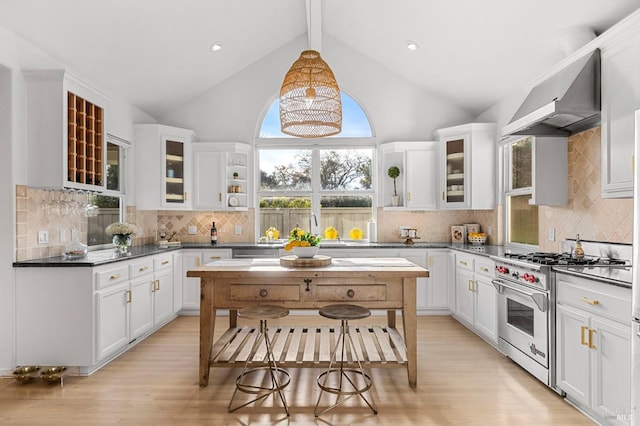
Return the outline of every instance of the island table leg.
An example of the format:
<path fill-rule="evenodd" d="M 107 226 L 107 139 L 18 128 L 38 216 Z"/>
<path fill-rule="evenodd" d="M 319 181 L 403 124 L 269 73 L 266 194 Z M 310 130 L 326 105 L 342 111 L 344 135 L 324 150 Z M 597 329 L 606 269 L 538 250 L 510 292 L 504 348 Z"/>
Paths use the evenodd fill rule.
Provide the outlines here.
<path fill-rule="evenodd" d="M 201 277 L 201 284 L 200 319 L 200 342 L 199 365 L 199 383 L 200 387 L 204 387 L 208 386 L 210 370 L 210 361 L 212 350 L 216 312 L 213 306 L 213 279 Z"/>
<path fill-rule="evenodd" d="M 417 329 L 416 306 L 416 278 L 403 278 L 403 305 L 402 316 L 407 355 L 407 369 L 409 386 L 412 388 L 417 388 Z"/>

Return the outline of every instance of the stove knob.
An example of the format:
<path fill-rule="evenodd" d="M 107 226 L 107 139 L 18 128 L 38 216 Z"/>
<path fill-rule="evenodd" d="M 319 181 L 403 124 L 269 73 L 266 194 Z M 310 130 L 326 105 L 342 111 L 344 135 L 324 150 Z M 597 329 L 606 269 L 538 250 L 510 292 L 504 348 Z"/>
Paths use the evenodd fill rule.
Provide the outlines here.
<path fill-rule="evenodd" d="M 517 272 L 514 272 L 510 275 L 513 275 L 511 276 L 517 279 L 519 279 L 520 275 L 519 272 L 515 271 Z"/>
<path fill-rule="evenodd" d="M 530 283 L 534 283 L 538 281 L 538 279 L 535 275 L 527 273 L 523 274 L 523 279 L 528 282 Z"/>

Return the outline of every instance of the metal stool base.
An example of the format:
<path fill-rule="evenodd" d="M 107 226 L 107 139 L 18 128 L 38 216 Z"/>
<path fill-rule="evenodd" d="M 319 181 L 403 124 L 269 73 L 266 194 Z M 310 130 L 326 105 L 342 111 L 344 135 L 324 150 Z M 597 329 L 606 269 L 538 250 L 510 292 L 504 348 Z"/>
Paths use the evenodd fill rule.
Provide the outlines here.
<path fill-rule="evenodd" d="M 317 383 L 320 389 L 320 393 L 314 411 L 315 418 L 344 403 L 353 397 L 358 395 L 376 415 L 378 411 L 377 407 L 373 400 L 372 395 L 368 400 L 364 394 L 372 388 L 373 382 L 370 376 L 364 372 L 360 360 L 356 358 L 358 368 L 344 368 L 344 364 L 346 344 L 348 344 L 352 353 L 355 353 L 354 348 L 354 344 L 348 326 L 348 321 L 343 319 L 340 333 L 336 341 L 336 345 L 332 354 L 328 369 L 320 374 L 317 379 Z M 324 392 L 337 395 L 336 402 L 319 412 L 319 405 Z M 328 377 L 339 374 L 337 387 L 327 385 Z M 336 359 L 337 352 L 339 347 L 341 347 L 342 355 L 339 367 L 332 367 Z M 364 385 L 360 387 L 351 376 L 360 377 L 364 380 Z M 346 389 L 346 381 L 351 385 L 352 390 Z"/>
<path fill-rule="evenodd" d="M 235 389 L 228 406 L 228 412 L 231 413 L 250 404 L 261 400 L 272 394 L 277 393 L 283 405 L 287 416 L 290 415 L 289 411 L 283 390 L 290 382 L 290 374 L 285 370 L 278 367 L 273 353 L 267 332 L 267 321 L 261 318 L 260 323 L 259 333 L 251 349 L 250 355 L 248 356 L 241 373 L 236 379 L 236 384 Z M 255 354 L 258 348 L 263 343 L 266 345 L 268 366 L 252 368 L 248 368 L 248 364 Z M 255 376 L 259 372 L 264 370 L 268 371 L 268 377 L 272 385 L 267 386 L 245 383 L 245 379 Z M 256 397 L 242 404 L 232 408 L 234 400 L 238 392 L 257 395 Z"/>

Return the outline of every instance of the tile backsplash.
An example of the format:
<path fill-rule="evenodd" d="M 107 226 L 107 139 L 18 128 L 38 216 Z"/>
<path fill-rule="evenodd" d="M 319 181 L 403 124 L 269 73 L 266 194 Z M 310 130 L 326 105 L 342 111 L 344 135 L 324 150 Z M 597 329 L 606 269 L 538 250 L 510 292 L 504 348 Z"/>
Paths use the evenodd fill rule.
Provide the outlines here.
<path fill-rule="evenodd" d="M 568 145 L 569 201 L 566 206 L 541 207 L 539 213 L 539 238 L 541 251 L 561 251 L 560 242 L 579 233 L 582 239 L 626 243 L 632 243 L 633 199 L 602 199 L 600 177 L 600 127 L 570 136 Z M 71 230 L 74 225 L 78 227 L 80 240 L 86 243 L 88 222 L 82 211 L 73 207 L 84 201 L 83 194 L 69 191 L 50 191 L 18 185 L 16 191 L 16 259 L 23 260 L 61 255 L 71 236 Z M 127 221 L 135 224 L 142 231 L 134 240 L 134 245 L 154 243 L 162 226 L 169 235 L 174 232 L 177 239 L 186 243 L 208 243 L 211 223 L 216 222 L 219 242 L 253 242 L 255 238 L 255 209 L 239 212 L 162 211 L 143 211 L 129 205 L 127 209 Z M 399 242 L 399 226 L 408 226 L 418 229 L 419 242 L 451 242 L 450 226 L 477 222 L 485 233 L 491 229 L 487 244 L 503 244 L 503 206 L 498 206 L 495 210 L 461 211 L 456 210 L 438 211 L 404 211 L 377 209 L 377 234 L 379 242 Z M 48 231 L 48 243 L 38 243 L 38 230 Z M 556 242 L 547 241 L 548 228 L 555 228 Z M 67 209 L 54 207 L 61 201 L 67 204 Z M 60 240 L 60 230 L 64 230 L 66 242 Z M 194 227 L 196 234 L 189 234 L 189 227 Z"/>

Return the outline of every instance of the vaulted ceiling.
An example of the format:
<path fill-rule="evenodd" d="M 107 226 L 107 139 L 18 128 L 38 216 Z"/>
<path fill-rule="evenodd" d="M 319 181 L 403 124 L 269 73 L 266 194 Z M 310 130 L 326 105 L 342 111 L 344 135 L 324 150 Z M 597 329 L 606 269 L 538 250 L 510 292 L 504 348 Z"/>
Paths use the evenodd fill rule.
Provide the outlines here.
<path fill-rule="evenodd" d="M 598 35 L 640 7 L 638 0 L 395 0 L 31 0 L 0 0 L 0 25 L 48 53 L 88 79 L 156 117 L 174 109 L 274 51 L 309 32 L 310 45 L 321 47 L 322 36 L 334 38 L 415 84 L 444 98 L 472 114 L 477 115 L 539 75 L 565 57 L 568 52 L 584 43 L 594 34 Z M 420 47 L 413 52 L 405 47 L 408 40 Z M 213 43 L 220 43 L 223 48 L 217 52 L 210 51 Z"/>

